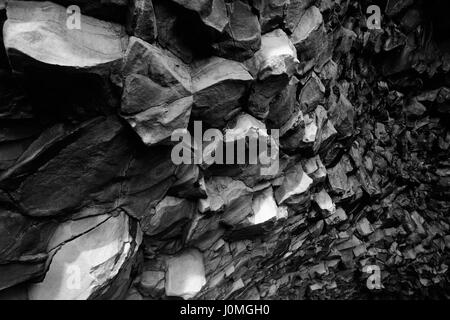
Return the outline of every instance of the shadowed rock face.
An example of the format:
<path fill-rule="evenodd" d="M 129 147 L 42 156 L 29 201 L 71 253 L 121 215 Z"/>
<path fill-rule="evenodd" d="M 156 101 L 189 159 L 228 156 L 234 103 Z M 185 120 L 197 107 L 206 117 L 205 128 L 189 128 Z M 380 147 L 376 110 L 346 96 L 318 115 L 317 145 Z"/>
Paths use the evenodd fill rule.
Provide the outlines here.
<path fill-rule="evenodd" d="M 0 54 L 0 299 L 308 299 L 439 298 L 448 296 L 449 201 L 450 165 L 448 161 L 450 90 L 447 20 L 442 19 L 444 0 L 428 5 L 423 1 L 388 0 L 382 10 L 381 30 L 367 30 L 366 1 L 254 0 L 108 0 L 0 1 L 1 49 Z M 172 133 L 176 130 L 201 138 L 207 129 L 216 129 L 210 141 L 183 141 L 183 146 L 197 154 L 202 150 L 204 157 L 197 163 L 174 164 Z M 249 138 L 266 140 L 277 166 L 249 163 L 251 149 L 261 156 L 263 147 L 254 148 Z M 367 291 L 364 266 L 380 265 L 383 289 Z M 67 29 L 68 5 L 78 5 L 81 10 L 81 29 Z M 229 154 L 223 147 L 234 145 L 241 145 L 246 155 L 233 154 L 233 163 L 212 162 Z M 279 140 L 273 136 L 269 129 L 279 129 Z M 193 121 L 202 121 L 201 131 Z"/>

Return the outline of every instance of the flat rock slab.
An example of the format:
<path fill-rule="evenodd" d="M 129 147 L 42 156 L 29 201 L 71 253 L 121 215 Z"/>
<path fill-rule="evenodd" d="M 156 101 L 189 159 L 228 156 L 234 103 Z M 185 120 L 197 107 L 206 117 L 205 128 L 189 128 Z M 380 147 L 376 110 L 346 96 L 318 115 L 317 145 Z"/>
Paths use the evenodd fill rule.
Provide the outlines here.
<path fill-rule="evenodd" d="M 80 68 L 88 68 L 121 59 L 129 41 L 123 26 L 116 24 L 81 15 L 81 29 L 68 29 L 67 24 L 68 15 L 65 7 L 49 2 L 13 1 L 7 4 L 7 15 L 8 19 L 5 23 L 3 32 L 4 36 L 4 43 L 10 57 L 19 53 L 47 64 Z"/>

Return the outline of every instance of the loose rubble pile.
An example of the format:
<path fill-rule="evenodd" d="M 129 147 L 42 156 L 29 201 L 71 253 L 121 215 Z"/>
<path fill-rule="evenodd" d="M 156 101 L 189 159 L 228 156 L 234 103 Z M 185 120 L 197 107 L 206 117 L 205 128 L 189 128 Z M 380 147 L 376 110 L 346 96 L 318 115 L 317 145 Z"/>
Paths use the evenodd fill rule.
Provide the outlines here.
<path fill-rule="evenodd" d="M 0 53 L 0 298 L 5 299 L 272 299 L 449 298 L 450 203 L 450 36 L 450 25 L 442 14 L 445 0 L 428 5 L 425 1 L 283 0 L 161 0 L 99 1 L 57 0 L 53 2 L 0 0 L 0 21 L 3 31 Z M 203 129 L 216 128 L 224 132 L 225 142 L 245 140 L 246 135 L 262 136 L 267 129 L 279 129 L 279 166 L 261 175 L 261 164 L 212 164 L 204 158 L 201 164 L 175 164 L 171 159 L 173 131 L 180 129 L 192 131 L 194 121 L 202 121 Z M 374 3 L 382 8 L 381 29 L 367 29 L 365 9 Z M 81 28 L 69 29 L 66 25 L 68 5 L 81 7 Z M 369 290 L 366 266 L 380 267 L 379 289 Z M 212 156 L 219 148 L 213 141 L 203 147 Z"/>

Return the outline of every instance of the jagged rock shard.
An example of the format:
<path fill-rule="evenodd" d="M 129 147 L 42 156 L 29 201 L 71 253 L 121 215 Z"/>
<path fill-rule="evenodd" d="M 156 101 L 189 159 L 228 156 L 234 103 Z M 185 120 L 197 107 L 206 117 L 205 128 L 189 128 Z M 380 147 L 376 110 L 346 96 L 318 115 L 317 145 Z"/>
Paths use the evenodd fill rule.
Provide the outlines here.
<path fill-rule="evenodd" d="M 192 74 L 192 82 L 194 94 L 194 102 L 193 117 L 204 121 L 214 127 L 223 127 L 235 110 L 240 108 L 241 101 L 249 85 L 253 78 L 241 63 L 217 57 L 213 57 L 194 64 Z"/>
<path fill-rule="evenodd" d="M 160 142 L 170 137 L 174 130 L 187 127 L 193 102 L 191 80 L 188 68 L 177 58 L 168 52 L 153 45 L 147 43 L 136 37 L 132 37 L 124 59 L 123 74 L 125 78 L 121 109 L 122 115 L 139 135 L 145 144 L 152 145 Z"/>
<path fill-rule="evenodd" d="M 53 257 L 50 262 L 50 266 L 43 282 L 29 286 L 28 292 L 30 300 L 83 300 L 100 295 L 104 289 L 108 288 L 123 266 L 132 256 L 137 247 L 132 244 L 134 240 L 130 233 L 129 217 L 123 213 L 115 217 L 111 216 L 102 217 L 88 218 L 92 224 L 88 224 L 82 219 L 75 222 L 71 221 L 61 224 L 49 246 L 52 251 Z"/>
<path fill-rule="evenodd" d="M 270 102 L 286 87 L 295 71 L 298 64 L 296 49 L 282 29 L 277 29 L 267 34 L 262 37 L 260 49 L 251 60 L 246 62 L 251 72 L 257 81 L 253 87 L 249 102 L 249 109 L 252 114 L 259 118 L 266 118 L 269 112 Z"/>
<path fill-rule="evenodd" d="M 184 299 L 189 299 L 194 297 L 206 283 L 204 263 L 203 262 L 203 255 L 197 250 L 193 249 L 189 249 L 174 257 L 170 258 L 167 262 L 166 281 L 165 286 L 166 292 L 166 296 L 181 297 Z"/>
<path fill-rule="evenodd" d="M 81 29 L 69 29 L 66 25 L 68 16 L 64 7 L 48 2 L 18 1 L 12 1 L 7 4 L 7 13 L 8 19 L 3 27 L 4 43 L 13 64 L 22 60 L 21 55 L 26 55 L 38 61 L 48 64 L 80 68 L 92 67 L 122 59 L 125 50 L 128 42 L 128 38 L 123 27 L 117 24 L 106 22 L 86 16 L 81 15 Z"/>

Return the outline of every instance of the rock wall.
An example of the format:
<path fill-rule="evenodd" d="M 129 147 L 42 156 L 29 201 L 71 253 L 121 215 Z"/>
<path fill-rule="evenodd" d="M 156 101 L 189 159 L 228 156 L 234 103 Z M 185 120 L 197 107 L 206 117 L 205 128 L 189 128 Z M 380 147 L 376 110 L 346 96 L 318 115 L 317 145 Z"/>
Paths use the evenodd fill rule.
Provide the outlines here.
<path fill-rule="evenodd" d="M 425 1 L 281 0 L 141 0 L 97 1 L 93 0 L 17 1 L 0 0 L 0 20 L 3 31 L 0 57 L 0 299 L 10 299 L 274 299 L 444 298 L 449 296 L 450 131 L 450 26 L 441 13 L 448 4 L 443 0 L 430 4 Z M 195 121 L 201 121 L 204 130 L 213 128 L 222 131 L 225 144 L 236 142 L 251 148 L 245 139 L 249 136 L 268 141 L 271 150 L 280 150 L 277 167 L 245 162 L 237 164 L 212 163 L 222 148 L 213 139 L 199 151 L 210 156 L 195 164 L 173 162 L 173 131 L 195 133 Z M 368 28 L 369 5 L 382 7 L 380 29 Z M 378 268 L 380 277 L 371 288 L 370 268 Z M 80 17 L 65 8 L 70 5 L 79 6 Z M 70 28 L 68 22 L 79 18 L 79 28 Z M 279 129 L 279 140 L 267 134 Z M 199 146 L 188 145 L 195 153 Z"/>

